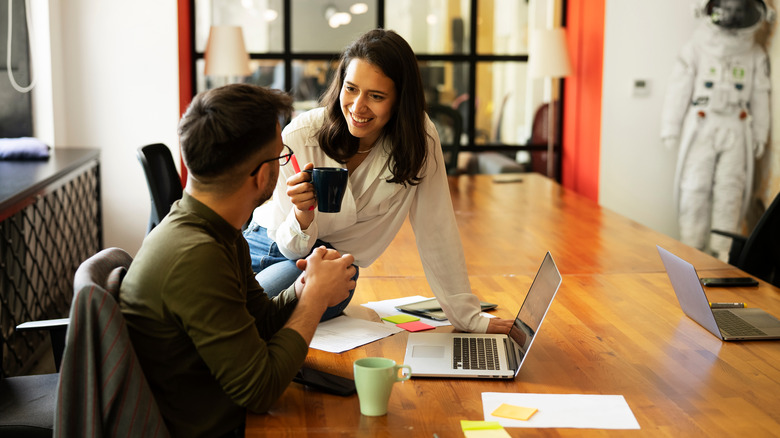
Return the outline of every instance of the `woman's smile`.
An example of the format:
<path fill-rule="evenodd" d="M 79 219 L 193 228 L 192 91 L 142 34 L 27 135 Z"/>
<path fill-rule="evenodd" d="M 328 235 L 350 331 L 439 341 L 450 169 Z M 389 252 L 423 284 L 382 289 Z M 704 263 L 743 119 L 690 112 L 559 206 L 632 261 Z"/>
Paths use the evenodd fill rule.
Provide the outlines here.
<path fill-rule="evenodd" d="M 361 59 L 357 58 L 351 61 L 347 68 L 343 85 L 340 94 L 340 100 L 342 111 L 351 134 L 360 139 L 360 148 L 370 148 L 380 136 L 384 127 L 395 113 L 396 91 L 394 82 L 379 68 Z"/>

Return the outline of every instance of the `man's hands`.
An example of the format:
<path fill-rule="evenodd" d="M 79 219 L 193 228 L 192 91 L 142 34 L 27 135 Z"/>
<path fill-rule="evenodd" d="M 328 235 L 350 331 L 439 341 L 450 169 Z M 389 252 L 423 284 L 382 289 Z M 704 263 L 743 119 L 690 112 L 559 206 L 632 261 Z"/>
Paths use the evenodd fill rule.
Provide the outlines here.
<path fill-rule="evenodd" d="M 288 178 L 286 182 L 287 186 L 286 194 L 294 205 L 296 218 L 300 225 L 302 230 L 306 230 L 313 221 L 315 213 L 314 210 L 317 204 L 313 187 L 310 181 L 312 176 L 305 172 L 300 172 Z M 307 163 L 304 167 L 305 170 L 314 168 L 314 163 Z"/>
<path fill-rule="evenodd" d="M 351 278 L 355 276 L 354 257 L 348 254 L 342 255 L 334 250 L 322 246 L 315 249 L 306 259 L 298 260 L 295 265 L 304 272 L 295 283 L 295 290 L 299 300 L 293 313 L 285 326 L 297 331 L 303 338 L 308 345 L 311 341 L 318 324 L 327 307 L 335 305 L 346 299 L 349 295 L 349 291 L 355 288 L 356 282 Z"/>
<path fill-rule="evenodd" d="M 296 285 L 296 292 L 300 298 L 305 295 L 327 304 L 327 307 L 333 306 L 341 302 L 349 296 L 349 291 L 355 288 L 356 282 L 351 278 L 355 275 L 354 256 L 347 254 L 342 256 L 338 251 L 321 246 L 317 248 L 305 259 L 298 260 L 295 265 L 304 272 Z"/>

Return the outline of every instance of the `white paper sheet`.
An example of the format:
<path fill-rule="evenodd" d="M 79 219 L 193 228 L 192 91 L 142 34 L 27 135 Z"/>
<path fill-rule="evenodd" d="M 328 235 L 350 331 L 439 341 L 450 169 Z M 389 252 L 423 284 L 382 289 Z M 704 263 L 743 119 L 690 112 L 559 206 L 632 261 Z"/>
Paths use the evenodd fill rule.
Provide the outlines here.
<path fill-rule="evenodd" d="M 380 318 L 393 315 L 406 314 L 395 309 L 395 307 L 406 304 L 418 302 L 429 298 L 431 297 L 416 296 L 412 296 L 394 299 L 390 299 L 381 301 L 375 301 L 362 304 L 362 306 L 370 308 L 376 312 Z M 450 326 L 451 324 L 448 320 L 440 321 L 414 315 L 419 317 L 422 322 L 435 327 L 442 326 Z M 385 322 L 388 324 L 393 324 L 389 322 Z"/>
<path fill-rule="evenodd" d="M 315 332 L 310 347 L 316 349 L 334 353 L 340 353 L 394 334 L 404 330 L 392 324 L 384 324 L 346 316 L 340 316 L 333 319 L 320 323 Z"/>
<path fill-rule="evenodd" d="M 641 429 L 633 413 L 622 395 L 543 394 L 505 393 L 484 392 L 482 397 L 484 416 L 484 421 L 497 421 L 505 427 L 548 428 L 580 428 L 603 429 Z M 503 403 L 523 407 L 535 408 L 539 411 L 527 421 L 496 417 L 490 414 Z"/>

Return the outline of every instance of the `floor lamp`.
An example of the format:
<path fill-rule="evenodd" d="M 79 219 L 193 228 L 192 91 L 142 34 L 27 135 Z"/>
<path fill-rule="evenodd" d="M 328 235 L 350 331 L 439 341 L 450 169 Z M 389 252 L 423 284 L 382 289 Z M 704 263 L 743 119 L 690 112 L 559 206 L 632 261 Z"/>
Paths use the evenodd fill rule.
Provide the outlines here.
<path fill-rule="evenodd" d="M 217 76 L 226 77 L 229 81 L 235 78 L 247 76 L 251 74 L 249 66 L 249 56 L 245 47 L 242 30 L 241 26 L 211 26 L 204 56 L 205 65 L 204 74 L 207 76 Z"/>
<path fill-rule="evenodd" d="M 571 74 L 571 68 L 566 41 L 565 28 L 552 28 L 550 29 L 537 29 L 533 30 L 529 54 L 529 74 L 535 78 L 544 78 L 550 81 L 550 101 L 548 105 L 548 124 L 547 177 L 554 177 L 554 139 L 555 113 L 554 109 L 555 93 L 555 79 L 561 78 Z"/>

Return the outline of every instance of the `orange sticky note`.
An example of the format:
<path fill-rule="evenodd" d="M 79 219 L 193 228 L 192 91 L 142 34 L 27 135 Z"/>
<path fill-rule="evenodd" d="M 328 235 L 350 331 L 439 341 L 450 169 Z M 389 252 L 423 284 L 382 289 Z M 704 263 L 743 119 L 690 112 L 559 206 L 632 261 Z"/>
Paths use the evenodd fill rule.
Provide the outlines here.
<path fill-rule="evenodd" d="M 491 415 L 506 418 L 520 420 L 524 421 L 528 421 L 538 410 L 535 408 L 522 407 L 511 405 L 504 403 L 497 408 Z"/>

